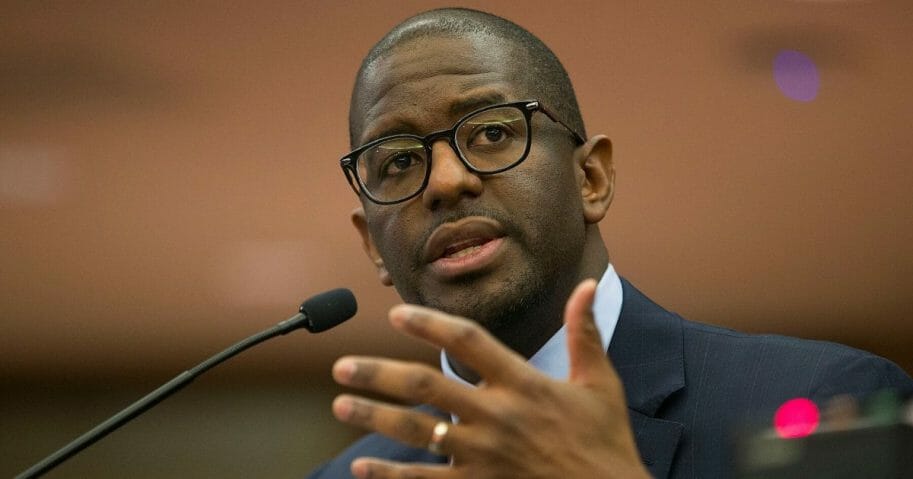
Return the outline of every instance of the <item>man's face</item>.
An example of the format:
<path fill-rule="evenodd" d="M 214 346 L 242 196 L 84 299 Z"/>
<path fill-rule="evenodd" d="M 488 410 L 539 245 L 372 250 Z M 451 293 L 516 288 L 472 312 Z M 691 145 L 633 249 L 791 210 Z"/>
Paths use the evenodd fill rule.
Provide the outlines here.
<path fill-rule="evenodd" d="M 555 285 L 577 280 L 585 234 L 579 179 L 574 167 L 574 145 L 567 132 L 541 114 L 533 115 L 532 144 L 527 160 L 511 170 L 490 176 L 476 176 L 467 170 L 445 140 L 437 141 L 432 148 L 431 172 L 428 186 L 420 196 L 395 205 L 377 205 L 363 198 L 363 214 L 356 212 L 354 220 L 365 240 L 366 248 L 379 267 L 382 280 L 392 283 L 404 300 L 478 320 L 495 330 L 502 326 L 498 323 L 523 316 L 554 294 Z M 510 69 L 512 51 L 497 39 L 482 35 L 461 38 L 432 37 L 406 42 L 378 59 L 368 68 L 355 101 L 357 145 L 396 133 L 424 134 L 449 128 L 466 113 L 494 103 L 536 98 L 536 92 L 522 89 Z"/>

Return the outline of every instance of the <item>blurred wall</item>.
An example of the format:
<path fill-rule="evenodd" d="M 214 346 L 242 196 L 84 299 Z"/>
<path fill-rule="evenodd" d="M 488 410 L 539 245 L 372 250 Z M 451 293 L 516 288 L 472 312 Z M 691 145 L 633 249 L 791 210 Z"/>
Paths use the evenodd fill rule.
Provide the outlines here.
<path fill-rule="evenodd" d="M 354 289 L 362 307 L 356 319 L 320 337 L 290 336 L 240 356 L 48 477 L 299 476 L 358 434 L 333 422 L 328 404 L 338 390 L 328 379 L 331 361 L 344 353 L 377 354 L 433 360 L 434 352 L 393 334 L 383 319 L 396 294 L 379 285 L 347 218 L 356 203 L 336 163 L 348 149 L 346 114 L 352 81 L 363 54 L 384 32 L 408 15 L 444 2 L 5 2 L 0 5 L 0 368 L 3 393 L 0 440 L 0 475 L 13 475 L 192 364 L 235 341 L 291 315 L 304 297 L 341 284 Z M 696 320 L 747 330 L 835 340 L 877 352 L 913 371 L 913 281 L 913 224 L 911 220 L 913 85 L 913 4 L 907 1 L 710 0 L 699 2 L 464 2 L 512 19 L 539 35 L 563 60 L 575 84 L 590 133 L 607 133 L 614 141 L 618 181 L 615 203 L 602 227 L 617 269 L 659 303 Z"/>

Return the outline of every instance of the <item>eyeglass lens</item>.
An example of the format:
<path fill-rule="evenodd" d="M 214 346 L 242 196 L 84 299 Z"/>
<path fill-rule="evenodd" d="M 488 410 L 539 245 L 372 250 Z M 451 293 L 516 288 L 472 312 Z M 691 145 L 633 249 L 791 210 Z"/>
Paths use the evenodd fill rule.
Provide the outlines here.
<path fill-rule="evenodd" d="M 508 168 L 519 162 L 527 150 L 529 138 L 529 130 L 525 113 L 515 106 L 506 106 L 481 111 L 464 119 L 455 126 L 455 146 L 461 158 L 479 173 L 490 173 Z M 356 161 L 359 178 L 370 195 L 381 201 L 395 201 L 413 195 L 423 186 L 429 163 L 429 150 L 418 137 L 394 137 L 363 151 Z"/>

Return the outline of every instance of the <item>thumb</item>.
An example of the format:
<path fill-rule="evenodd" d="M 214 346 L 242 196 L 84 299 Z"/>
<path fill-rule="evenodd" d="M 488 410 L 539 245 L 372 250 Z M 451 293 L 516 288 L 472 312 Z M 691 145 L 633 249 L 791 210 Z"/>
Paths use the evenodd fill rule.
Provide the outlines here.
<path fill-rule="evenodd" d="M 578 285 L 572 293 L 566 304 L 564 315 L 567 333 L 567 343 L 570 366 L 570 382 L 588 385 L 604 382 L 607 374 L 610 369 L 599 331 L 596 325 L 592 310 L 594 301 L 597 282 L 592 279 L 587 279 Z"/>

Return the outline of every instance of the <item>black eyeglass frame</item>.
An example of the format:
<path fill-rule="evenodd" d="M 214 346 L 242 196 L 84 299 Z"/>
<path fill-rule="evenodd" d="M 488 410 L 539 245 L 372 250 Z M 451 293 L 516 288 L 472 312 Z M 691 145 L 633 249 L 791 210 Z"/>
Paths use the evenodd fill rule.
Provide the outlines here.
<path fill-rule="evenodd" d="M 426 188 L 429 180 L 432 167 L 432 144 L 441 139 L 446 139 L 452 150 L 457 153 L 459 159 L 468 170 L 477 175 L 490 175 L 500 173 L 515 167 L 526 159 L 531 148 L 532 142 L 532 114 L 537 111 L 544 113 L 550 120 L 561 125 L 571 133 L 577 146 L 584 144 L 585 140 L 581 135 L 562 121 L 537 100 L 525 100 L 491 105 L 474 111 L 463 116 L 449 129 L 432 132 L 425 136 L 409 134 L 400 134 L 379 138 L 357 148 L 340 159 L 340 165 L 349 183 L 356 195 L 364 194 L 370 201 L 382 205 L 390 205 L 407 201 L 421 194 Z M 464 154 L 456 144 L 456 134 L 458 129 L 470 118 L 485 111 L 507 107 L 513 107 L 519 109 L 524 115 L 527 127 L 527 143 L 523 154 L 514 162 L 497 170 L 487 171 L 480 170 L 475 167 L 466 159 Z M 358 174 L 356 162 L 363 152 L 381 143 L 396 139 L 413 139 L 418 141 L 425 147 L 428 163 L 422 183 L 415 192 L 403 198 L 390 201 L 379 200 L 373 196 L 365 186 Z"/>

